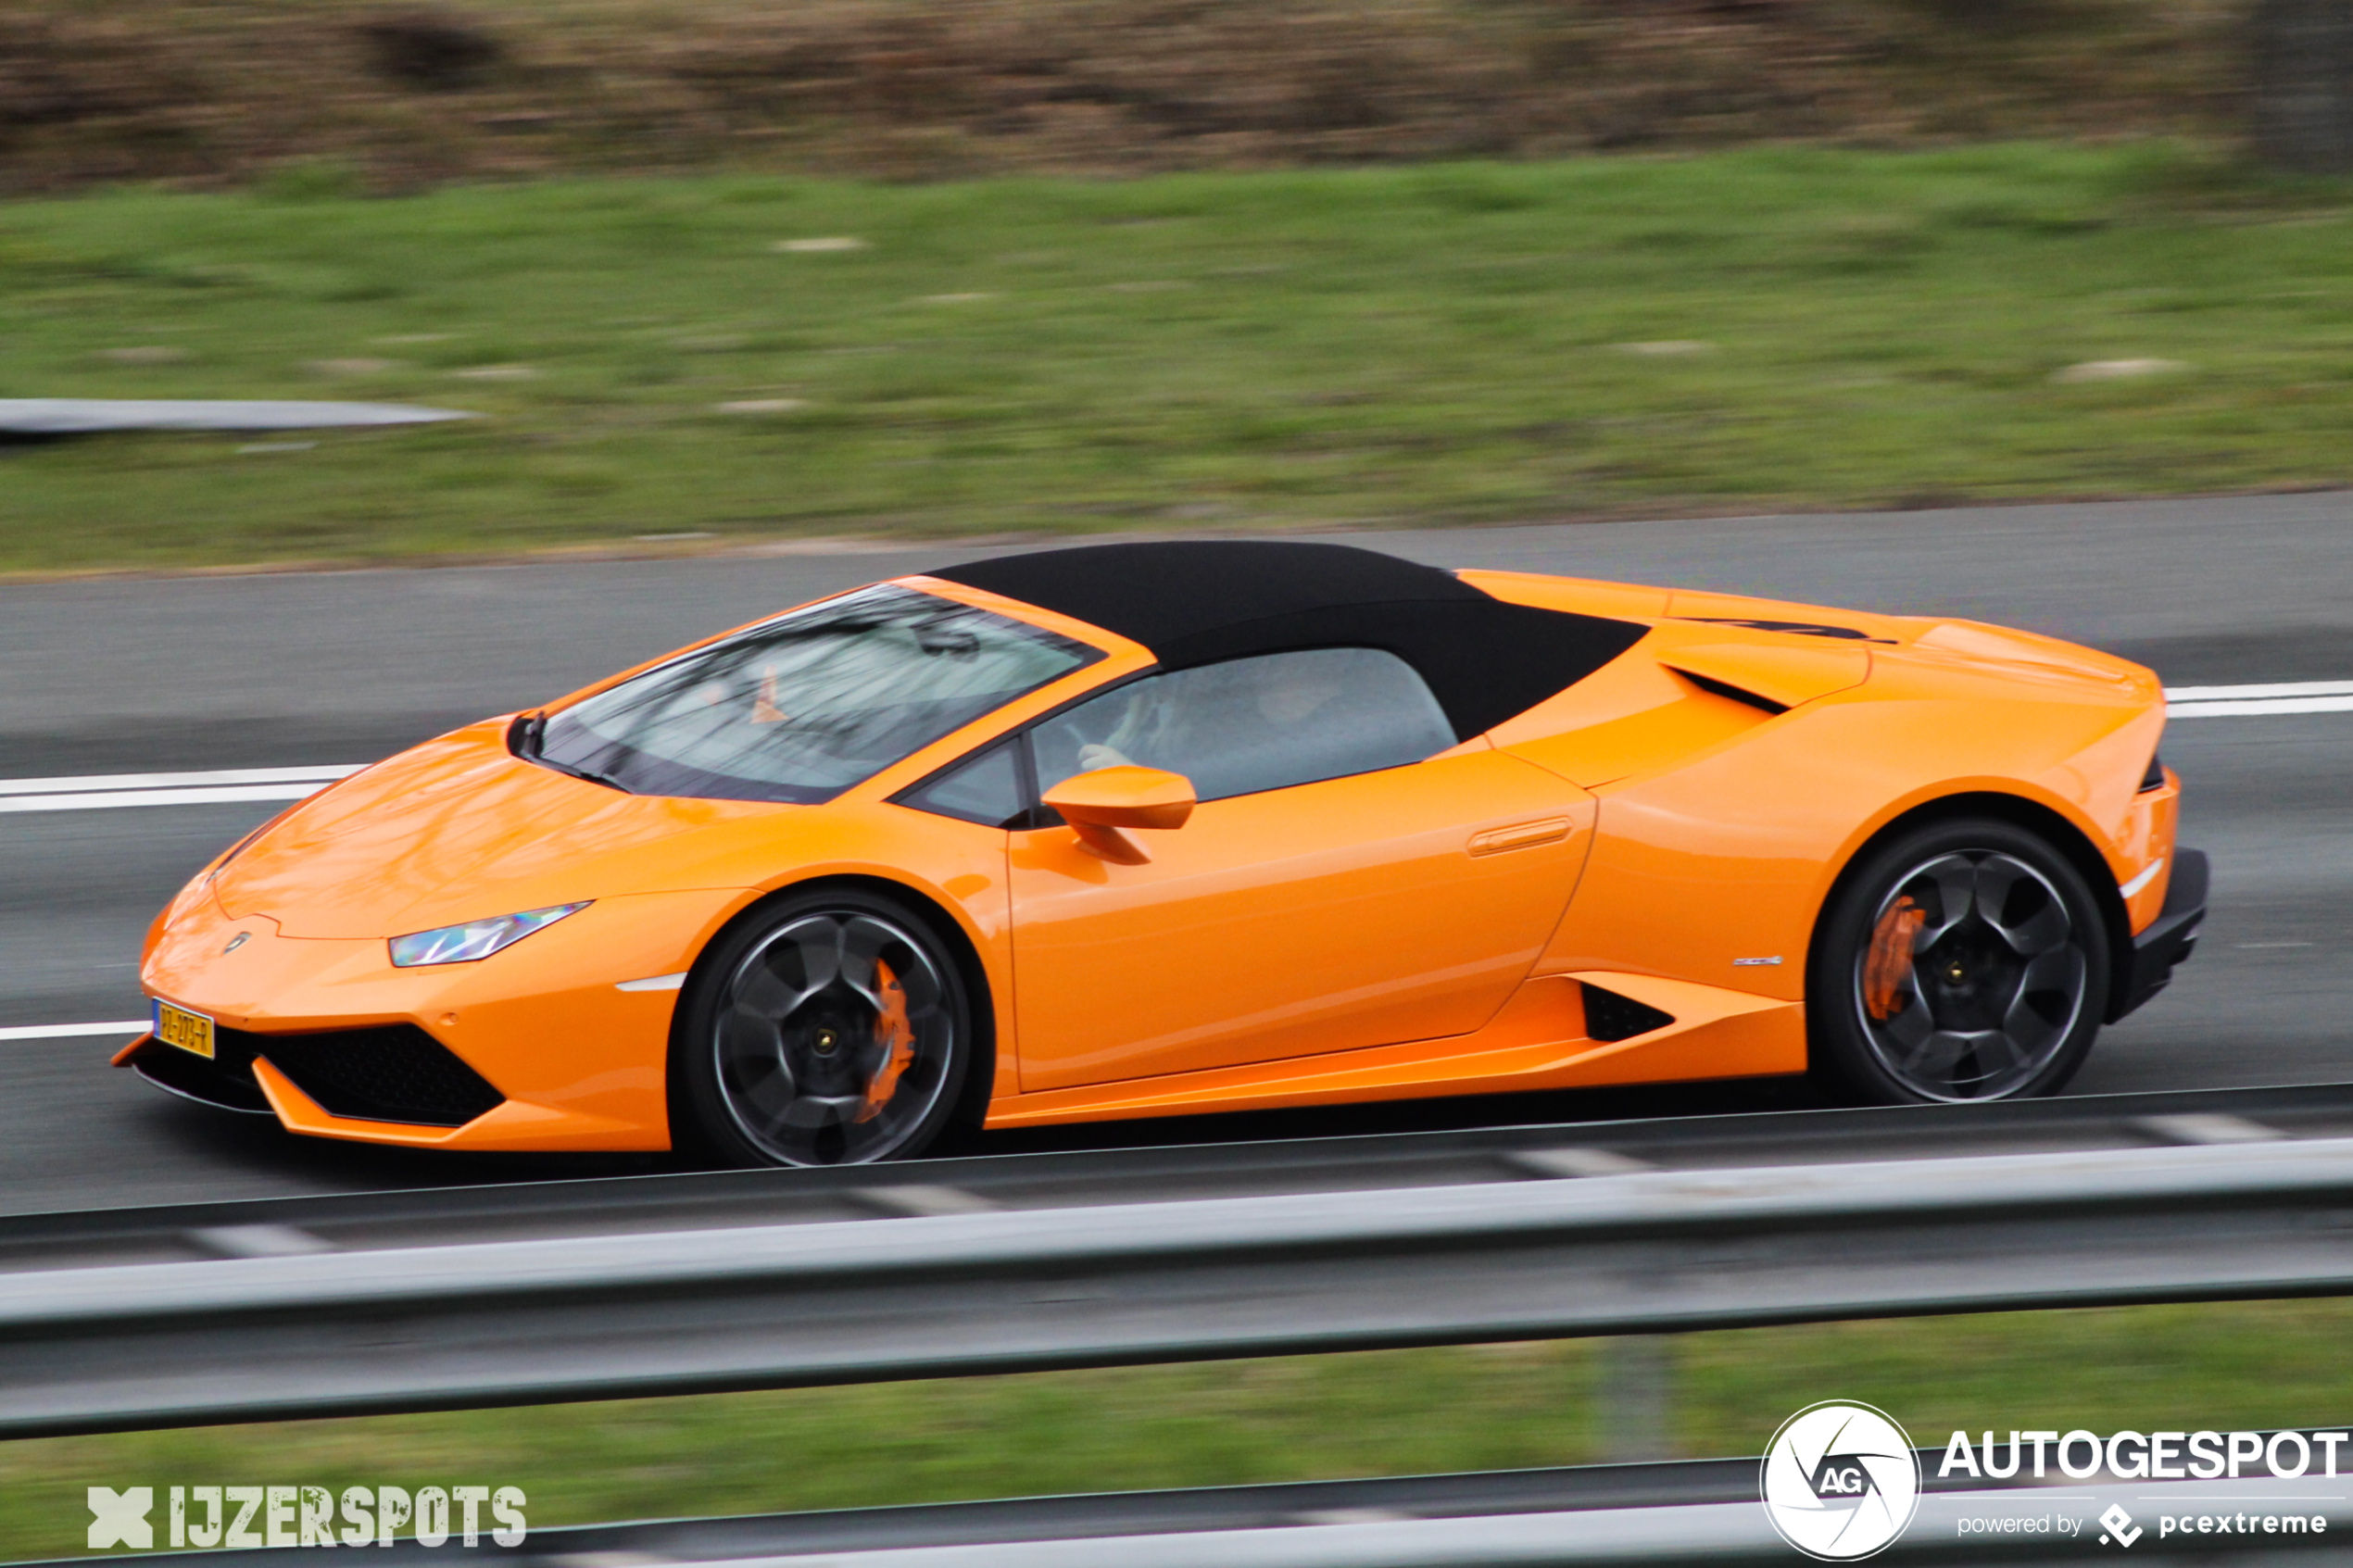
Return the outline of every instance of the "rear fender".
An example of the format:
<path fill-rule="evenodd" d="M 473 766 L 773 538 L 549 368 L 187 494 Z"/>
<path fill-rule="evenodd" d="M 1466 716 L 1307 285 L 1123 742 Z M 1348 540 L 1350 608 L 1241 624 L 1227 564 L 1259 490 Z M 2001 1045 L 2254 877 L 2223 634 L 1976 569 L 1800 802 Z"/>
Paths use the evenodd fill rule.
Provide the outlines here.
<path fill-rule="evenodd" d="M 1881 843 L 1928 823 L 1967 817 L 1986 817 L 2014 824 L 2043 838 L 2067 858 L 2089 884 L 2108 935 L 2110 957 L 2109 999 L 2103 1015 L 2112 1018 L 2123 1000 L 2134 944 L 2125 902 L 2103 856 L 2082 823 L 2054 804 L 2001 789 L 1976 789 L 1940 796 L 1898 812 L 1863 837 L 1839 862 L 1839 869 L 1817 904 L 1813 924 L 1818 935 L 1821 914 L 1848 885 L 1857 866 Z M 1806 963 L 1810 967 L 1814 942 L 1809 936 Z"/>

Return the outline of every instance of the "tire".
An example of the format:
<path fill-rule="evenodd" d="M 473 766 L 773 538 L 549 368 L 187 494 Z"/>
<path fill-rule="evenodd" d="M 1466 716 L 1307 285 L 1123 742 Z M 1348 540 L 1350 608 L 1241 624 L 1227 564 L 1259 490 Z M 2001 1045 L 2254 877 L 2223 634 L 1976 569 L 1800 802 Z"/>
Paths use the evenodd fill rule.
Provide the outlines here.
<path fill-rule="evenodd" d="M 1807 1011 L 1813 1067 L 1833 1094 L 1875 1105 L 2027 1098 L 2057 1093 L 2080 1067 L 2098 1032 L 2112 973 L 2108 927 L 2090 885 L 2065 854 L 2030 830 L 1994 819 L 1960 819 L 1924 824 L 1869 851 L 1841 882 L 1817 929 L 1808 962 Z"/>
<path fill-rule="evenodd" d="M 786 896 L 725 934 L 695 966 L 672 1038 L 669 1080 L 673 1146 L 732 1167 L 850 1164 L 915 1157 L 938 1137 L 963 1109 L 977 1053 L 971 998 L 954 954 L 928 917 L 904 902 L 860 889 L 835 887 Z"/>

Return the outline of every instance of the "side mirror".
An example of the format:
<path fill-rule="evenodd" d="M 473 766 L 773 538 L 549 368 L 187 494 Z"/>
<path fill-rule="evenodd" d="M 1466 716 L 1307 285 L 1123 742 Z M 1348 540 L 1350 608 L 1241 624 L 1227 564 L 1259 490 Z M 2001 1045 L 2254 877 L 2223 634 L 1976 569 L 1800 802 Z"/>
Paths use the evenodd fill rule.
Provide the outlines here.
<path fill-rule="evenodd" d="M 1087 850 L 1119 864 L 1142 864 L 1151 858 L 1124 829 L 1170 830 L 1182 826 L 1197 803 L 1193 784 L 1182 775 L 1140 766 L 1121 765 L 1074 775 L 1043 793 L 1043 804 L 1058 812 L 1074 828 Z"/>

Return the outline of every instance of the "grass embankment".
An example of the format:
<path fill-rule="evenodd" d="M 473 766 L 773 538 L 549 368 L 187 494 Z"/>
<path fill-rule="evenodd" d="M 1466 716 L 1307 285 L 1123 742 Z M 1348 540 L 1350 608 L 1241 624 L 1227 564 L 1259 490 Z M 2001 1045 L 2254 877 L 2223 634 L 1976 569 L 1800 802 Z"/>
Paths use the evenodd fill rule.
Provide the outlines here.
<path fill-rule="evenodd" d="M 1595 1403 L 1595 1345 L 1567 1343 L 1299 1359 L 21 1442 L 0 1446 L 0 1558 L 81 1555 L 89 1485 L 516 1485 L 526 1490 L 533 1526 L 628 1519 L 1586 1462 L 1606 1457 Z M 1687 1457 L 1755 1454 L 1787 1415 L 1821 1398 L 1860 1399 L 1890 1411 L 1919 1443 L 1941 1443 L 1953 1428 L 2222 1429 L 2344 1423 L 2353 1412 L 2353 1376 L 2343 1355 L 2353 1303 L 2322 1301 L 2006 1315 L 1695 1335 L 1674 1340 L 1677 1449 Z"/>
<path fill-rule="evenodd" d="M 928 179 L 1010 171 L 1114 173 L 1831 140 L 1881 146 L 1969 139 L 2238 132 L 2252 6 L 2247 0 L 830 0 L 787 5 L 717 0 L 111 0 L 100 7 L 0 0 L 0 194 L 141 179 L 226 185 L 281 169 L 336 171 L 377 190 L 520 173 L 729 168 Z"/>
<path fill-rule="evenodd" d="M 0 571 L 150 567 L 515 550 L 690 532 L 736 535 L 1448 521 L 2221 490 L 2353 481 L 2353 187 L 2255 183 L 2163 144 L 2095 151 L 2023 145 L 1918 156 L 1763 150 L 1694 157 L 1062 182 L 1019 179 L 912 187 L 739 176 L 464 188 L 398 199 L 124 193 L 0 207 L 0 395 L 346 397 L 447 404 L 487 416 L 465 426 L 315 438 L 116 437 L 0 451 Z M 2070 366 L 2157 360 L 2113 380 Z"/>

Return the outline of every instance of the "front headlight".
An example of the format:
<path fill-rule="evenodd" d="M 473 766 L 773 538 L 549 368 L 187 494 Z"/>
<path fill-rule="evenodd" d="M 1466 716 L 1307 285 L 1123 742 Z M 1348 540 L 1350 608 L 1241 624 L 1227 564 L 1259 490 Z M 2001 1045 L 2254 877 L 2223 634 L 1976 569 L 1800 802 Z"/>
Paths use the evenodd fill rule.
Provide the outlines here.
<path fill-rule="evenodd" d="M 588 906 L 589 901 L 582 901 L 390 938 L 391 962 L 396 967 L 416 967 L 477 961 Z"/>

